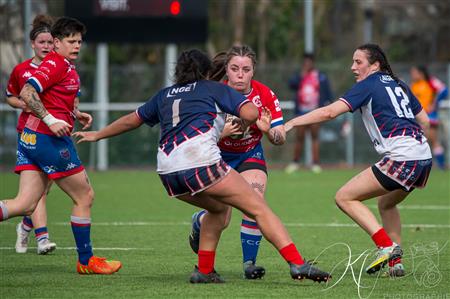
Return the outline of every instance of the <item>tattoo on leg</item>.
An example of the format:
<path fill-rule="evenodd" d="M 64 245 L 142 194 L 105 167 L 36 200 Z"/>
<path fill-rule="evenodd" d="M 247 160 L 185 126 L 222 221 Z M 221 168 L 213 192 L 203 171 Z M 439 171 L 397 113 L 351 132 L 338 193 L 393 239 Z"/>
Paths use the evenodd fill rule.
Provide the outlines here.
<path fill-rule="evenodd" d="M 86 172 L 85 173 L 85 178 L 88 185 L 92 185 L 90 183 L 90 181 Z"/>
<path fill-rule="evenodd" d="M 260 192 L 262 194 L 264 194 L 264 188 L 265 188 L 264 184 L 256 183 L 252 182 L 254 183 L 251 183 L 251 187 L 256 190 Z"/>

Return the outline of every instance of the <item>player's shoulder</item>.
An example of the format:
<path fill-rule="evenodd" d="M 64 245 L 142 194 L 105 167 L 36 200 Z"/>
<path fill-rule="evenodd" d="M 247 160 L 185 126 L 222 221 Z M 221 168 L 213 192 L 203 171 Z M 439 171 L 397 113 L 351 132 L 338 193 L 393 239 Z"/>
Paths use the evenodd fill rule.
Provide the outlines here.
<path fill-rule="evenodd" d="M 271 97 L 275 96 L 275 94 L 271 89 L 271 88 L 264 84 L 259 81 L 255 80 L 252 79 L 251 82 L 252 89 L 256 91 L 259 94 L 263 96 L 271 96 Z"/>
<path fill-rule="evenodd" d="M 44 58 L 41 64 L 42 65 L 50 65 L 56 68 L 58 64 L 59 65 L 66 66 L 70 65 L 70 62 L 63 56 L 59 54 L 54 51 L 52 51 Z"/>
<path fill-rule="evenodd" d="M 37 68 L 39 66 L 32 62 L 32 58 L 30 58 L 18 64 L 14 67 L 12 72 L 20 72 L 27 69 L 33 68 Z"/>
<path fill-rule="evenodd" d="M 260 91 L 268 91 L 271 89 L 268 86 L 259 81 L 253 79 L 252 78 L 251 83 L 252 88 L 256 89 Z"/>

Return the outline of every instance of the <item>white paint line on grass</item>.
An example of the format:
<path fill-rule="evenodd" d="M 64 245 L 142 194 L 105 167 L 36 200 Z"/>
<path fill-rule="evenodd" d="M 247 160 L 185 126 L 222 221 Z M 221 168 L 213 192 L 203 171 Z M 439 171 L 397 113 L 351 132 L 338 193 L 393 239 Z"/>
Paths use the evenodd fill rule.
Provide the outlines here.
<path fill-rule="evenodd" d="M 441 210 L 447 212 L 449 212 L 450 210 L 450 206 L 446 205 L 398 205 L 397 208 L 401 210 Z M 376 209 L 378 208 L 377 205 L 367 205 L 371 208 Z"/>
<path fill-rule="evenodd" d="M 191 222 L 101 222 L 97 223 L 93 223 L 94 226 L 182 226 L 191 225 Z M 357 224 L 351 223 L 292 223 L 286 222 L 284 226 L 295 227 L 317 227 L 321 228 L 334 227 L 357 227 Z M 402 227 L 409 228 L 414 228 L 418 227 L 427 228 L 450 228 L 450 224 L 403 224 Z M 57 222 L 56 225 L 69 225 L 69 223 L 61 222 Z"/>
<path fill-rule="evenodd" d="M 94 247 L 93 250 L 112 251 L 132 251 L 136 250 L 143 251 L 151 251 L 155 249 L 153 248 L 130 248 L 110 247 L 112 248 L 106 247 Z M 57 247 L 56 250 L 76 250 L 76 247 Z M 0 247 L 0 250 L 15 250 L 15 247 Z M 28 247 L 28 249 L 36 250 L 36 247 Z"/>
<path fill-rule="evenodd" d="M 192 224 L 189 222 L 142 222 L 95 222 L 91 224 L 94 226 L 189 226 Z M 354 223 L 297 223 L 287 222 L 283 225 L 290 227 L 316 227 L 320 228 L 337 227 L 359 227 Z M 423 224 L 419 223 L 417 224 L 403 224 L 402 227 L 407 228 L 415 228 L 419 227 L 424 228 L 450 229 L 450 224 Z M 50 225 L 65 226 L 69 226 L 71 222 L 55 222 Z M 4 222 L 0 225 L 16 225 L 16 223 L 12 222 Z"/>

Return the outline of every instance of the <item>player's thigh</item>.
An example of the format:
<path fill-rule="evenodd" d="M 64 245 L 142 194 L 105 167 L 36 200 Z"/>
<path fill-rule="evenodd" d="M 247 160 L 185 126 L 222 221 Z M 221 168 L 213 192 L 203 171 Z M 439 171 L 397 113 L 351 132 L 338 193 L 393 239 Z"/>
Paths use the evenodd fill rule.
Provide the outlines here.
<path fill-rule="evenodd" d="M 401 189 L 397 189 L 397 190 L 390 191 L 390 192 L 379 197 L 378 198 L 378 207 L 381 209 L 387 209 L 395 207 L 395 206 L 403 201 L 410 193 L 405 191 Z"/>
<path fill-rule="evenodd" d="M 25 170 L 20 173 L 19 184 L 19 190 L 16 199 L 22 202 L 26 205 L 35 204 L 38 202 L 45 190 L 48 180 L 47 176 L 43 172 L 32 170 Z"/>
<path fill-rule="evenodd" d="M 262 196 L 264 196 L 267 184 L 267 174 L 263 171 L 259 169 L 250 169 L 244 171 L 240 173 L 242 176 L 250 185 L 256 192 Z"/>
<path fill-rule="evenodd" d="M 218 183 L 205 190 L 204 193 L 225 204 L 230 205 L 244 212 L 247 212 L 253 214 L 267 207 L 267 205 L 262 196 L 255 192 L 243 177 L 233 169 L 231 169 L 230 173 Z"/>
<path fill-rule="evenodd" d="M 373 173 L 372 168 L 368 168 L 363 171 L 355 176 L 351 179 L 343 186 L 339 190 L 336 195 L 336 200 L 340 201 L 351 200 L 355 200 L 364 201 L 364 200 L 383 195 L 389 192 L 381 185 Z"/>
<path fill-rule="evenodd" d="M 54 180 L 57 185 L 68 195 L 70 196 L 73 201 L 77 202 L 91 202 L 93 199 L 93 190 L 89 182 L 87 174 L 85 170 L 72 175 Z"/>
<path fill-rule="evenodd" d="M 225 212 L 229 213 L 228 209 L 229 210 L 231 211 L 231 207 L 216 200 L 209 196 L 203 192 L 193 195 L 187 195 L 189 194 L 177 196 L 178 199 L 190 204 L 206 210 L 213 213 L 225 213 Z"/>

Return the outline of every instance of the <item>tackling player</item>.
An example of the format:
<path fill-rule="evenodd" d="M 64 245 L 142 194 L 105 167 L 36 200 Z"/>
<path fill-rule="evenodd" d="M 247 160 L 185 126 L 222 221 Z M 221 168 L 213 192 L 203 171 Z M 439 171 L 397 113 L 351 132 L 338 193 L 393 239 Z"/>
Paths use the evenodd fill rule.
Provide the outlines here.
<path fill-rule="evenodd" d="M 228 118 L 218 143 L 223 160 L 245 178 L 245 179 L 260 196 L 264 198 L 267 182 L 267 168 L 261 140 L 264 134 L 273 145 L 280 145 L 285 142 L 286 136 L 283 124 L 283 117 L 279 101 L 273 91 L 265 85 L 253 79 L 256 63 L 256 54 L 248 45 L 231 47 L 228 51 L 217 54 L 213 61 L 214 65 L 213 79 L 219 81 L 226 75 L 227 79 L 224 83 L 242 94 L 258 108 L 261 116 L 259 120 L 242 133 L 238 120 L 232 117 Z M 265 274 L 265 268 L 256 265 L 256 260 L 260 243 L 262 239 L 262 234 L 255 220 L 243 213 L 240 233 L 242 248 L 244 278 L 249 279 L 262 278 Z M 200 234 L 201 221 L 205 212 L 204 210 L 194 214 L 192 218 L 192 229 L 189 239 L 192 250 L 197 253 Z"/>

